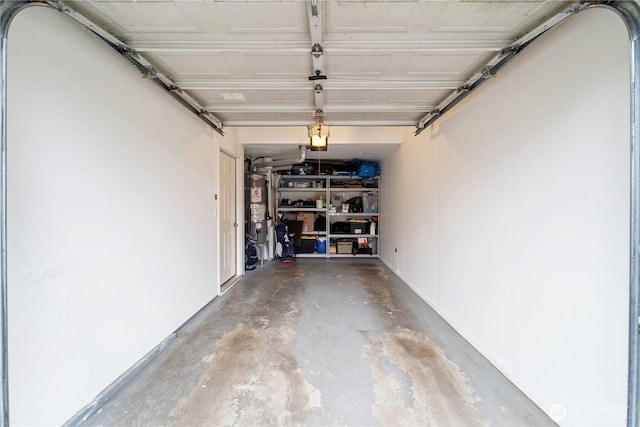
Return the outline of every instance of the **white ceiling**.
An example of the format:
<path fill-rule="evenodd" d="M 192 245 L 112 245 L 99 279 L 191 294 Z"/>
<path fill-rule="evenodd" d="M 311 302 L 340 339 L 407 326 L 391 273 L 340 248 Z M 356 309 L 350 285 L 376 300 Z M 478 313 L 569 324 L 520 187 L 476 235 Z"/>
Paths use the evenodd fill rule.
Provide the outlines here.
<path fill-rule="evenodd" d="M 322 110 L 325 125 L 358 126 L 414 126 L 445 99 L 473 77 L 504 48 L 566 7 L 569 2 L 554 0 L 491 1 L 463 0 L 356 1 L 352 0 L 257 0 L 243 1 L 183 0 L 73 0 L 66 3 L 134 50 L 160 73 L 226 126 L 305 126 L 313 124 L 315 111 Z M 314 57 L 311 51 L 314 44 L 321 45 L 323 53 Z M 327 80 L 309 80 L 317 72 Z"/>

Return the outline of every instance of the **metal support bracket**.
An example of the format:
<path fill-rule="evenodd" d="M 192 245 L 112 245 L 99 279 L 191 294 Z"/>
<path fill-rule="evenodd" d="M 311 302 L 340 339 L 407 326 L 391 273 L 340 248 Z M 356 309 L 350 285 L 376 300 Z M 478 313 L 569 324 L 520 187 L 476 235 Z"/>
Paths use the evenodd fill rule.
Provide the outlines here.
<path fill-rule="evenodd" d="M 130 55 L 136 57 L 140 56 L 136 53 L 138 52 L 133 49 L 125 45 L 118 45 L 118 52 L 123 55 Z"/>
<path fill-rule="evenodd" d="M 493 66 L 486 66 L 482 71 L 482 78 L 485 79 L 489 79 L 493 77 L 495 77 L 496 73 L 494 71 Z"/>
<path fill-rule="evenodd" d="M 157 78 L 157 73 L 153 67 L 151 66 L 145 66 L 146 72 L 142 75 L 146 78 L 153 79 Z"/>

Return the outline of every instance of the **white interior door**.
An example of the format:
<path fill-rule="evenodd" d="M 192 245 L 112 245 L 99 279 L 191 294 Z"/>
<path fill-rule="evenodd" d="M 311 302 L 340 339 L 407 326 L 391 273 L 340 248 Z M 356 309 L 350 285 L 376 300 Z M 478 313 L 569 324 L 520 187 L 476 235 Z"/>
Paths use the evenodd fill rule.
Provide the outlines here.
<path fill-rule="evenodd" d="M 237 255 L 237 229 L 238 225 L 236 207 L 236 163 L 235 158 L 221 151 L 220 154 L 220 193 L 219 197 L 220 215 L 220 234 L 221 238 L 220 257 L 220 269 L 221 285 L 236 275 Z"/>

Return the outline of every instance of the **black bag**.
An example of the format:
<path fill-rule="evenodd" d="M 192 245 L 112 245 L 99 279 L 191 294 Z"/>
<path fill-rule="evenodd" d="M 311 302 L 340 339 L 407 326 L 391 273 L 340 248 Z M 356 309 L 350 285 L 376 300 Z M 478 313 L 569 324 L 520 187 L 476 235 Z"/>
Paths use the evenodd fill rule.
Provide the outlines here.
<path fill-rule="evenodd" d="M 359 197 L 354 197 L 350 199 L 343 203 L 349 205 L 349 213 L 361 213 L 363 212 L 363 208 L 362 197 L 358 196 Z"/>
<path fill-rule="evenodd" d="M 288 227 L 286 222 L 280 222 L 275 226 L 276 238 L 277 241 L 276 246 L 276 256 L 280 257 L 282 263 L 290 263 L 295 261 L 295 250 L 294 245 L 292 241 L 292 237 L 289 232 Z"/>
<path fill-rule="evenodd" d="M 322 215 L 318 215 L 314 223 L 314 231 L 326 231 L 326 217 Z"/>
<path fill-rule="evenodd" d="M 294 175 L 315 175 L 316 171 L 315 172 L 315 167 L 313 164 L 305 162 L 306 163 L 297 164 L 292 166 L 291 170 L 291 174 Z"/>
<path fill-rule="evenodd" d="M 336 174 L 341 175 L 352 176 L 357 174 L 357 165 L 352 164 L 348 163 L 342 163 L 340 164 L 335 164 L 333 165 L 334 171 Z"/>
<path fill-rule="evenodd" d="M 350 227 L 349 223 L 345 222 L 336 222 L 331 224 L 331 233 L 334 234 L 350 234 Z"/>
<path fill-rule="evenodd" d="M 332 165 L 325 164 L 321 164 L 319 170 L 319 175 L 332 175 L 334 171 L 334 169 Z"/>
<path fill-rule="evenodd" d="M 256 268 L 258 260 L 257 249 L 255 245 L 256 241 L 254 239 L 248 238 L 245 247 L 245 270 L 252 270 Z"/>

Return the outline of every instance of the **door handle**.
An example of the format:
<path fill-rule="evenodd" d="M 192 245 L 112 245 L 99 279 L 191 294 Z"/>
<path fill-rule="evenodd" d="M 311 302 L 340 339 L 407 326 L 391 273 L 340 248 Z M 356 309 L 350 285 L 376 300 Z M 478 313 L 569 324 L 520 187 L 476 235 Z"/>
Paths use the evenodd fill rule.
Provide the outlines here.
<path fill-rule="evenodd" d="M 234 223 L 233 226 L 236 227 L 238 226 L 238 223 Z"/>

